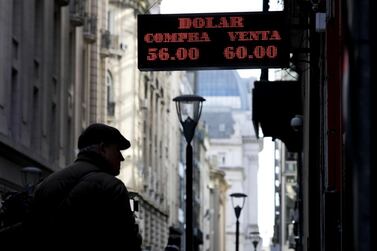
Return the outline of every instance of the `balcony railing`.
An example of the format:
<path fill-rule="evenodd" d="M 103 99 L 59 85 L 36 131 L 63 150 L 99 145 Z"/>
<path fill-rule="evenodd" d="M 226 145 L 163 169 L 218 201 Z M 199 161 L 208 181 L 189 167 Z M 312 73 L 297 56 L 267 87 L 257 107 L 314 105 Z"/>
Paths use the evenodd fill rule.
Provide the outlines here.
<path fill-rule="evenodd" d="M 107 30 L 103 32 L 101 36 L 101 54 L 104 56 L 122 56 L 123 52 L 123 50 L 120 42 L 119 35 L 112 34 Z"/>
<path fill-rule="evenodd" d="M 84 24 L 83 31 L 84 39 L 89 43 L 93 43 L 96 41 L 97 37 L 97 17 L 89 14 L 86 14 L 84 20 Z"/>
<path fill-rule="evenodd" d="M 69 4 L 70 16 L 70 20 L 72 25 L 75 26 L 80 26 L 84 25 L 85 15 L 85 0 L 71 0 Z"/>

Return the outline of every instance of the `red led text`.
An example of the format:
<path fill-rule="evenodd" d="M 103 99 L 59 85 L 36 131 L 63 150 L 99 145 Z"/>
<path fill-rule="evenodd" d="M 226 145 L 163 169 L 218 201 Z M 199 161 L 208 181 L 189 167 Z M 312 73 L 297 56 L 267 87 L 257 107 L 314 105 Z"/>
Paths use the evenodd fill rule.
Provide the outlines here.
<path fill-rule="evenodd" d="M 236 16 L 232 16 L 230 17 L 196 17 L 192 18 L 186 17 L 182 18 L 178 18 L 179 26 L 178 24 L 178 29 L 189 29 L 193 28 L 197 29 L 210 28 L 240 28 L 244 27 L 243 21 L 244 21 L 243 17 Z"/>

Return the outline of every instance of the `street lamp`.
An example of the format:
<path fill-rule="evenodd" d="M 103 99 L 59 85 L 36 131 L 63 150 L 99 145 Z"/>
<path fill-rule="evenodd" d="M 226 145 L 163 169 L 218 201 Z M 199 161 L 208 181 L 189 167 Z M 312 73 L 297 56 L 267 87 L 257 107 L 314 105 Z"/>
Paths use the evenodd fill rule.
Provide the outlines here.
<path fill-rule="evenodd" d="M 239 217 L 244 205 L 247 195 L 243 193 L 234 193 L 230 194 L 232 205 L 234 209 L 236 217 L 236 251 L 240 250 L 239 249 Z"/>
<path fill-rule="evenodd" d="M 183 128 L 183 133 L 187 143 L 186 150 L 186 217 L 186 239 L 185 241 L 186 251 L 193 251 L 193 219 L 192 204 L 193 206 L 192 191 L 193 178 L 192 169 L 192 160 L 193 156 L 191 142 L 195 133 L 195 129 L 199 121 L 202 109 L 202 104 L 205 100 L 203 97 L 195 95 L 181 95 L 173 99 L 176 105 L 176 108 L 179 120 Z"/>
<path fill-rule="evenodd" d="M 253 246 L 254 246 L 254 250 L 257 251 L 257 249 L 258 245 L 261 240 L 261 238 L 259 232 L 251 232 L 250 235 L 251 233 L 251 238 Z"/>
<path fill-rule="evenodd" d="M 28 166 L 30 167 L 25 167 L 21 169 L 22 179 L 23 186 L 28 190 L 33 188 L 40 180 L 42 175 L 42 171 L 40 168 L 36 167 Z"/>

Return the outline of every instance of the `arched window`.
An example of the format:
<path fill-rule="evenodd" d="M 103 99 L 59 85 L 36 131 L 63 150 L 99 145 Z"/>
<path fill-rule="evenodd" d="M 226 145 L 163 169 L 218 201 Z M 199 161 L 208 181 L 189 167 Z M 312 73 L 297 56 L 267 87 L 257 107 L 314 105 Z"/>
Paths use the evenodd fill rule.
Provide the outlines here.
<path fill-rule="evenodd" d="M 114 116 L 115 112 L 115 101 L 114 88 L 114 84 L 112 76 L 110 71 L 107 71 L 106 78 L 107 96 L 107 115 L 110 116 Z"/>

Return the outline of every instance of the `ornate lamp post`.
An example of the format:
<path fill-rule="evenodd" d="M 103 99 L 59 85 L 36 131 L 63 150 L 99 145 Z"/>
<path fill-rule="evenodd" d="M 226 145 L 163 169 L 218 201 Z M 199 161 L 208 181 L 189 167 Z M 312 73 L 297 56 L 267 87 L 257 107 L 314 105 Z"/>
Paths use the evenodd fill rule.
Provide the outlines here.
<path fill-rule="evenodd" d="M 185 241 L 186 251 L 193 251 L 193 219 L 192 204 L 193 206 L 192 191 L 193 178 L 192 169 L 192 161 L 193 155 L 191 143 L 195 132 L 195 129 L 199 121 L 202 109 L 202 104 L 205 100 L 203 97 L 195 95 L 184 95 L 173 98 L 175 99 L 172 100 L 176 103 L 176 107 L 179 120 L 183 128 L 183 133 L 187 143 L 186 150 L 186 217 L 186 239 Z"/>
<path fill-rule="evenodd" d="M 251 233 L 251 237 L 252 243 L 254 247 L 254 251 L 257 251 L 258 244 L 259 244 L 262 238 L 260 236 L 259 232 L 251 232 L 250 235 Z"/>
<path fill-rule="evenodd" d="M 240 250 L 239 249 L 239 217 L 243 208 L 247 195 L 243 193 L 234 193 L 230 194 L 232 205 L 234 209 L 236 217 L 236 251 Z"/>

